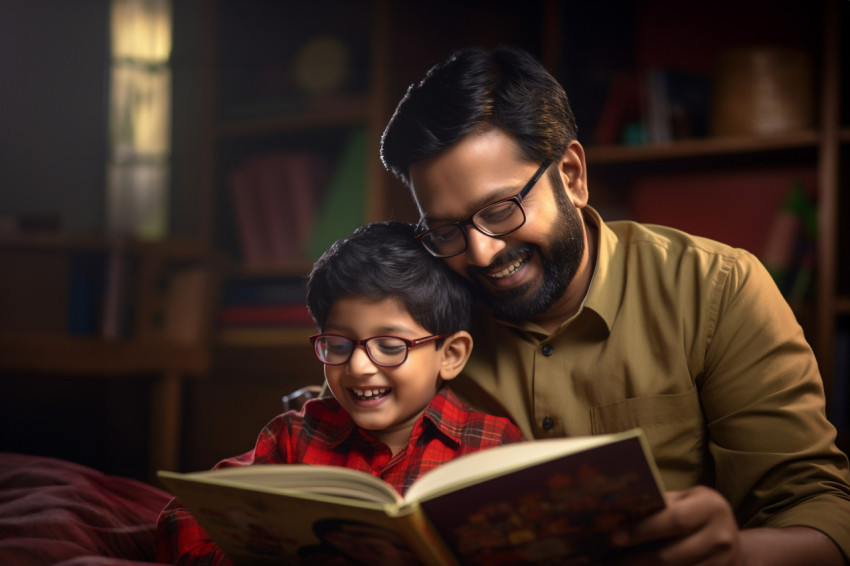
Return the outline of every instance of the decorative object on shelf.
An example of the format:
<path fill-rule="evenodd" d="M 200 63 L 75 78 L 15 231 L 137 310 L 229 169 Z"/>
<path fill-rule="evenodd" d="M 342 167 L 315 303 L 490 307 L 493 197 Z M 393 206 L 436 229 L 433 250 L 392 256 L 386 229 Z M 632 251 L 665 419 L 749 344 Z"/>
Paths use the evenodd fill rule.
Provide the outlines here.
<path fill-rule="evenodd" d="M 767 135 L 813 129 L 813 100 L 811 68 L 807 55 L 797 49 L 773 47 L 725 50 L 718 58 L 714 87 L 712 115 L 712 133 L 719 136 L 756 134 Z"/>
<path fill-rule="evenodd" d="M 311 95 L 324 95 L 336 92 L 343 86 L 350 74 L 351 57 L 348 47 L 341 39 L 332 35 L 321 35 L 308 41 L 297 54 L 293 62 L 293 74 L 296 85 L 301 89 Z"/>

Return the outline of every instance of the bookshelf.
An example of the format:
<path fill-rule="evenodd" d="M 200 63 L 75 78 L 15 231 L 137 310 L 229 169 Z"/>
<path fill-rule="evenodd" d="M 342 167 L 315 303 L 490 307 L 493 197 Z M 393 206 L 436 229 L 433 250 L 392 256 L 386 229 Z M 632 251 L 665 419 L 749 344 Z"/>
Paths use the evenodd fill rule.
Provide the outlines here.
<path fill-rule="evenodd" d="M 746 135 L 691 138 L 635 146 L 586 144 L 590 180 L 592 184 L 591 201 L 619 204 L 633 197 L 632 191 L 648 179 L 674 178 L 681 183 L 680 190 L 687 191 L 701 177 L 727 173 L 732 178 L 770 170 L 804 171 L 812 180 L 817 208 L 817 256 L 813 283 L 804 301 L 791 302 L 817 356 L 828 399 L 830 416 L 839 428 L 839 443 L 847 450 L 850 402 L 850 367 L 847 335 L 850 331 L 850 276 L 844 260 L 850 252 L 850 231 L 840 221 L 850 210 L 847 198 L 850 128 L 846 98 L 848 70 L 848 6 L 845 2 L 825 0 L 804 6 L 786 2 L 771 8 L 773 14 L 787 14 L 777 22 L 773 17 L 748 18 L 744 7 L 721 3 L 710 11 L 699 11 L 704 29 L 713 28 L 711 14 L 737 14 L 736 19 L 746 21 L 746 26 L 719 23 L 715 29 L 729 28 L 729 33 L 704 41 L 698 27 L 689 27 L 679 8 L 668 2 L 632 2 L 637 29 L 631 31 L 637 54 L 629 63 L 635 67 L 672 64 L 671 60 L 693 57 L 696 61 L 721 52 L 728 47 L 746 43 L 746 35 L 803 49 L 812 62 L 812 87 L 815 116 L 810 128 L 767 135 Z M 647 22 L 667 10 L 683 20 L 672 26 L 670 21 L 659 22 L 659 29 L 670 29 L 669 38 L 663 35 L 653 42 Z M 765 206 L 743 196 L 723 202 L 722 206 Z M 797 27 L 783 40 L 772 34 L 793 23 Z M 629 211 L 615 210 L 628 217 Z M 688 230 L 686 221 L 681 227 Z"/>
<path fill-rule="evenodd" d="M 250 266 L 241 261 L 224 180 L 245 155 L 272 148 L 313 149 L 324 153 L 335 164 L 348 133 L 360 127 L 366 132 L 365 181 L 362 185 L 362 222 L 385 219 L 416 220 L 416 213 L 406 190 L 384 171 L 378 159 L 379 134 L 408 85 L 420 79 L 428 67 L 461 45 L 510 43 L 525 48 L 537 57 L 562 81 L 573 103 L 588 161 L 592 206 L 628 204 L 639 184 L 653 178 L 678 177 L 686 193 L 690 184 L 712 173 L 743 179 L 760 171 L 788 168 L 814 178 L 819 218 L 815 278 L 807 299 L 793 305 L 816 352 L 829 396 L 845 396 L 844 405 L 850 404 L 850 376 L 835 367 L 838 357 L 850 355 L 836 346 L 836 336 L 850 333 L 850 266 L 840 260 L 850 255 L 850 228 L 838 222 L 848 211 L 846 165 L 850 160 L 850 112 L 839 92 L 847 90 L 848 4 L 839 0 L 823 0 L 805 5 L 789 0 L 768 6 L 724 0 L 697 6 L 672 0 L 600 0 L 583 4 L 545 0 L 526 2 L 483 2 L 355 0 L 349 28 L 361 30 L 353 41 L 364 67 L 356 84 L 318 102 L 288 109 L 264 101 L 251 112 L 227 113 L 234 100 L 250 100 L 258 88 L 256 80 L 221 72 L 241 62 L 252 69 L 284 63 L 297 49 L 269 48 L 270 37 L 286 34 L 286 23 L 269 3 L 221 0 L 201 4 L 207 49 L 203 50 L 203 113 L 196 137 L 201 152 L 196 175 L 200 186 L 198 227 L 202 239 L 233 257 L 226 279 L 283 278 L 307 274 L 312 258 Z M 815 117 L 810 127 L 775 134 L 688 138 L 637 146 L 593 143 L 592 136 L 602 105 L 615 73 L 682 64 L 709 74 L 718 54 L 729 48 L 756 42 L 800 48 L 810 56 Z M 215 368 L 221 376 L 286 376 L 286 391 L 309 383 L 309 373 L 318 374 L 305 340 L 313 328 L 297 328 L 256 344 L 218 343 Z M 298 11 L 289 19 L 312 33 L 323 33 L 318 19 Z M 766 203 L 745 200 L 726 205 L 762 213 Z M 342 8 L 335 2 L 321 5 L 330 15 Z M 251 29 L 250 37 L 239 39 L 239 30 Z"/>
<path fill-rule="evenodd" d="M 208 375 L 211 365 L 210 329 L 218 291 L 221 258 L 203 245 L 189 241 L 149 242 L 120 238 L 54 235 L 0 236 L 0 272 L 5 273 L 0 284 L 0 377 L 9 391 L 37 387 L 42 383 L 83 383 L 89 380 L 146 382 L 149 447 L 147 461 L 149 477 L 158 469 L 176 469 L 180 463 L 183 381 Z M 7 404 L 3 411 L 17 416 L 22 407 Z"/>
<path fill-rule="evenodd" d="M 503 40 L 520 44 L 541 57 L 555 29 L 539 34 L 547 14 L 553 14 L 554 2 L 535 1 L 525 7 L 522 18 L 509 3 L 455 2 L 440 1 L 429 4 L 381 0 L 323 1 L 320 8 L 254 1 L 219 0 L 202 4 L 203 38 L 209 38 L 209 47 L 200 58 L 206 99 L 197 142 L 204 147 L 195 177 L 201 179 L 199 231 L 202 239 L 231 257 L 224 285 L 259 279 L 271 281 L 306 275 L 316 257 L 332 242 L 365 222 L 388 219 L 415 221 L 418 216 L 408 192 L 384 170 L 377 154 L 380 136 L 396 104 L 409 84 L 419 78 L 435 60 L 468 41 L 469 32 L 489 45 Z M 331 229 L 301 257 L 273 258 L 263 261 L 247 261 L 234 213 L 230 182 L 232 174 L 250 157 L 274 152 L 307 151 L 322 155 L 332 178 L 353 132 L 365 135 L 362 159 L 366 161 L 360 179 L 346 184 L 347 201 L 337 207 L 327 202 L 327 208 L 350 213 L 341 218 L 324 221 Z M 329 37 L 341 40 L 349 51 L 352 76 L 328 92 L 310 94 L 287 82 L 285 75 L 314 38 Z M 252 345 L 248 332 L 220 332 L 220 348 L 230 350 L 221 359 L 232 360 L 232 350 L 245 352 L 246 360 L 256 359 L 256 349 L 305 345 L 313 325 L 269 330 L 265 337 L 257 331 Z M 480 9 L 491 11 L 487 25 L 480 21 Z M 434 35 L 428 25 L 441 25 L 441 35 Z M 410 50 L 394 48 L 406 44 L 417 46 Z M 447 22 L 443 15 L 447 11 L 453 15 Z"/>

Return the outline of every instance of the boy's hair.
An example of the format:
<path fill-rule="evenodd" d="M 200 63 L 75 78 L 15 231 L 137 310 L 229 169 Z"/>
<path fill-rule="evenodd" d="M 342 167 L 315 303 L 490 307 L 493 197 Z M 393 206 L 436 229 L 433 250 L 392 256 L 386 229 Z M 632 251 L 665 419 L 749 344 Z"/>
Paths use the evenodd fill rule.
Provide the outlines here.
<path fill-rule="evenodd" d="M 563 87 L 536 59 L 526 52 L 512 47 L 501 46 L 489 51 L 475 46 L 455 51 L 447 60 L 432 67 L 420 83 L 412 85 L 399 103 L 382 136 L 381 145 L 381 158 L 386 169 L 410 187 L 409 168 L 413 163 L 435 156 L 471 133 L 498 128 L 514 138 L 524 159 L 538 163 L 551 162 L 560 158 L 570 142 L 576 139 L 577 131 L 574 115 Z"/>
<path fill-rule="evenodd" d="M 463 280 L 440 260 L 432 257 L 414 237 L 414 225 L 402 222 L 388 221 L 372 223 L 359 228 L 350 236 L 337 241 L 316 262 L 307 280 L 307 305 L 320 331 L 324 331 L 329 311 L 337 300 L 344 297 L 363 297 L 377 301 L 389 298 L 398 300 L 416 322 L 432 334 L 446 334 L 470 328 L 472 301 L 469 288 Z"/>

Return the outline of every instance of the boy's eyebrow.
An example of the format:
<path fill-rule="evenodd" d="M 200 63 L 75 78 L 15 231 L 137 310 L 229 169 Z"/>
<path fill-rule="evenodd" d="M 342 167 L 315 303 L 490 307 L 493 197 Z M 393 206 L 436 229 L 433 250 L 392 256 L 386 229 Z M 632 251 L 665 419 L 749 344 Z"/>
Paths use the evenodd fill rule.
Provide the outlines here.
<path fill-rule="evenodd" d="M 383 327 L 379 327 L 369 336 L 382 336 L 386 335 L 391 336 L 396 333 L 418 335 L 418 333 L 406 327 L 400 326 L 385 326 Z M 324 331 L 326 333 L 335 333 L 355 335 L 356 334 L 351 328 L 340 326 L 336 326 L 332 324 L 326 324 Z"/>

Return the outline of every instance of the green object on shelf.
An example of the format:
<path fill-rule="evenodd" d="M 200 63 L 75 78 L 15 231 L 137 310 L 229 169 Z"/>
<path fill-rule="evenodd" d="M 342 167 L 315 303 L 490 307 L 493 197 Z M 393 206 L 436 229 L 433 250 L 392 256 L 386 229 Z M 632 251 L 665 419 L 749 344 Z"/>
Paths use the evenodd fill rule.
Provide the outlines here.
<path fill-rule="evenodd" d="M 348 235 L 364 223 L 365 215 L 366 173 L 366 150 L 367 132 L 364 127 L 353 132 L 341 157 L 336 171 L 332 177 L 320 207 L 307 251 L 311 260 L 316 260 L 338 239 Z"/>

